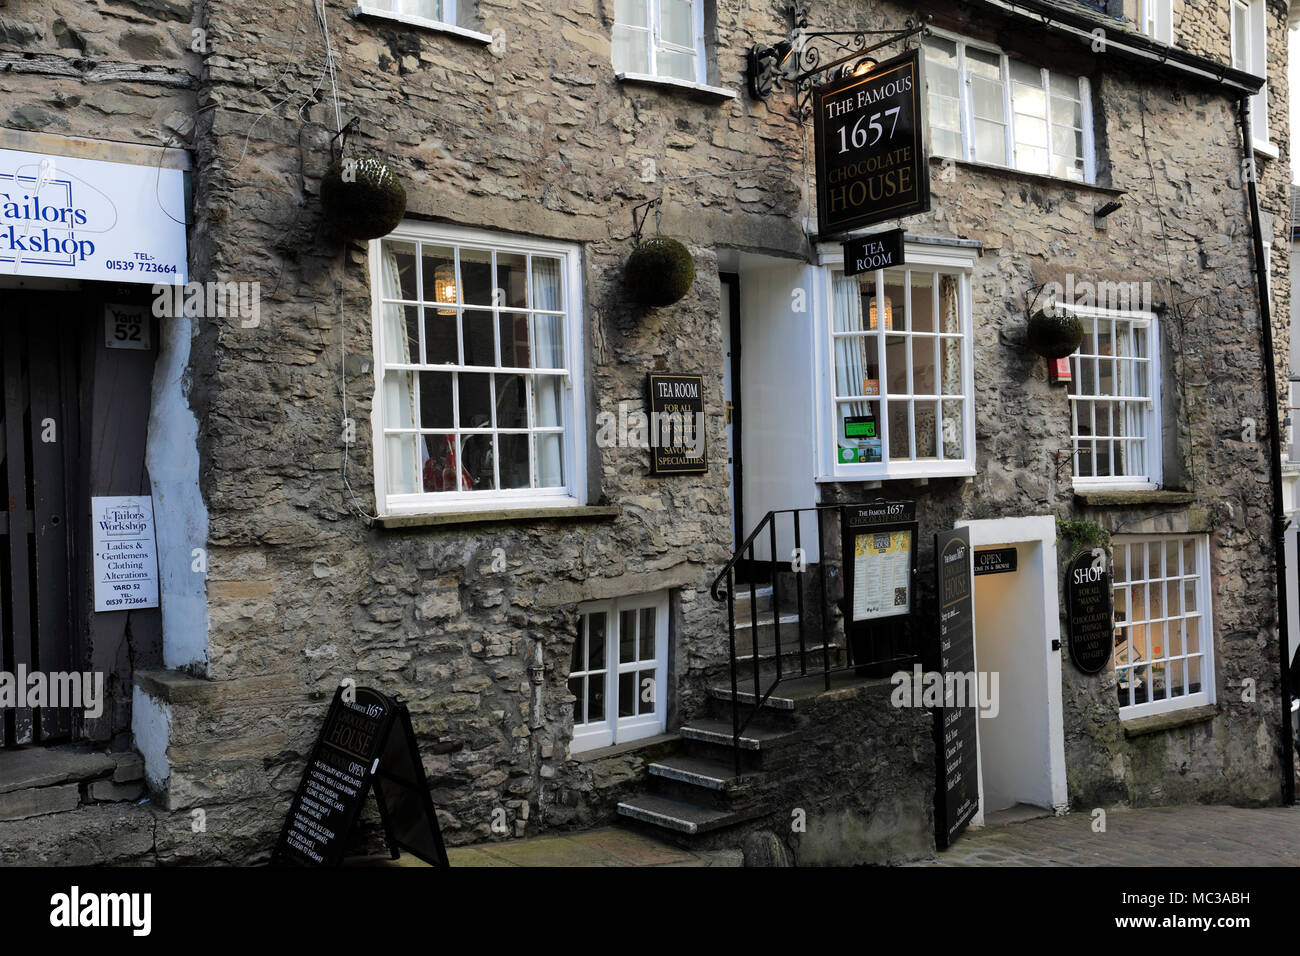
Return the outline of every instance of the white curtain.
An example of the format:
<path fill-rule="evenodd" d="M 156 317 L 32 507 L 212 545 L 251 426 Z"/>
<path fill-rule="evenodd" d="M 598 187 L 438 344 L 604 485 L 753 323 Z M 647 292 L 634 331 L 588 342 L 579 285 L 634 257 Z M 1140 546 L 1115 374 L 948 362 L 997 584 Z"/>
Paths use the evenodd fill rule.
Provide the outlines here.
<path fill-rule="evenodd" d="M 564 367 L 563 340 L 564 317 L 557 315 L 534 315 L 534 330 L 536 354 L 535 363 L 538 367 Z M 560 260 L 536 257 L 532 259 L 533 303 L 535 308 L 556 311 L 563 309 Z M 537 483 L 538 487 L 555 487 L 564 485 L 563 460 L 563 435 L 558 433 L 536 435 Z M 536 427 L 563 426 L 563 398 L 561 377 L 556 375 L 539 375 L 534 378 L 536 401 Z"/>
<path fill-rule="evenodd" d="M 422 483 L 418 478 L 429 456 L 424 438 L 419 436 L 420 459 L 418 466 L 415 457 L 417 442 L 414 435 L 391 436 L 386 439 L 389 493 L 409 494 L 424 490 Z M 416 424 L 414 373 L 404 372 L 397 374 L 385 374 L 383 380 L 384 410 L 384 426 L 392 428 L 415 428 Z M 408 363 L 412 361 L 405 320 L 404 306 L 386 303 L 383 307 L 384 351 L 387 362 Z M 400 270 L 393 244 L 384 243 L 382 256 L 383 290 L 385 298 L 401 298 Z"/>
<path fill-rule="evenodd" d="M 863 394 L 865 373 L 863 358 L 866 341 L 860 337 L 836 338 L 835 349 L 837 396 Z M 858 278 L 836 275 L 833 285 L 834 330 L 838 332 L 858 332 L 865 331 Z M 867 403 L 853 403 L 847 406 L 839 407 L 849 409 L 848 414 L 859 416 L 867 414 Z M 837 435 L 841 432 L 837 424 Z"/>
<path fill-rule="evenodd" d="M 1116 326 L 1117 352 L 1117 389 L 1120 396 L 1146 396 L 1146 371 L 1136 372 L 1137 363 L 1126 360 L 1131 356 L 1142 356 L 1146 354 L 1144 330 L 1123 323 Z M 1119 442 L 1112 474 L 1142 477 L 1146 472 L 1144 442 Z M 1135 401 L 1125 401 L 1122 409 L 1120 427 L 1125 438 L 1145 438 L 1148 427 L 1146 404 Z"/>

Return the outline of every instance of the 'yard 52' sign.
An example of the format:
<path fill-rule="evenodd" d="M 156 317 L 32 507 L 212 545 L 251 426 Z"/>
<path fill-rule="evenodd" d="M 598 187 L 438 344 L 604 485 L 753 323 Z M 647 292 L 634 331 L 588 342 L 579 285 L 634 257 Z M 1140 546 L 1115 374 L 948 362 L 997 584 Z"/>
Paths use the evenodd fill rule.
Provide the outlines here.
<path fill-rule="evenodd" d="M 846 77 L 820 87 L 814 95 L 819 235 L 823 238 L 886 220 L 926 211 L 930 208 L 927 131 L 924 107 L 926 93 L 919 50 L 914 50 L 874 67 L 868 74 Z"/>

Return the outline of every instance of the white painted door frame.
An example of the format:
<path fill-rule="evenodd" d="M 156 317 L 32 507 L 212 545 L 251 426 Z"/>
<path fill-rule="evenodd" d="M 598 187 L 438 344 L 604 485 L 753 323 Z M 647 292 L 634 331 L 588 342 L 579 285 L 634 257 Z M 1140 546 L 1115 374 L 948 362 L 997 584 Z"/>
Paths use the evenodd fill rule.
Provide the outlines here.
<path fill-rule="evenodd" d="M 956 527 L 969 529 L 972 549 L 1031 542 L 1040 544 L 1039 557 L 1043 585 L 1042 604 L 1043 641 L 1048 648 L 1046 670 L 1042 676 L 1047 695 L 1050 788 L 1053 809 L 1060 814 L 1068 808 L 1064 742 L 1061 634 L 1059 619 L 1057 538 L 1056 519 L 1050 515 L 956 522 Z M 979 810 L 971 822 L 977 826 L 984 824 L 984 762 L 981 750 L 980 761 Z M 978 733 L 977 720 L 977 747 L 982 748 Z M 978 672 L 979 663 L 976 657 L 975 666 Z M 1052 651 L 1053 641 L 1058 649 Z"/>

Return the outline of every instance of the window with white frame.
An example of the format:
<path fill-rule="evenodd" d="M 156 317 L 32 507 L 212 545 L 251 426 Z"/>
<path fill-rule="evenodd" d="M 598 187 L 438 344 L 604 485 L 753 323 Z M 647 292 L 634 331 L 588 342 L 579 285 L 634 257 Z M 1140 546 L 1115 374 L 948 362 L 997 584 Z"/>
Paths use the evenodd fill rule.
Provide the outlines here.
<path fill-rule="evenodd" d="M 1116 673 L 1121 717 L 1128 718 L 1214 703 L 1213 630 L 1209 584 L 1209 543 L 1206 535 L 1162 535 L 1151 537 L 1116 536 L 1113 540 L 1113 586 L 1116 630 L 1113 663 Z"/>
<path fill-rule="evenodd" d="M 945 36 L 933 36 L 924 41 L 932 153 L 936 155 L 1018 169 L 1027 172 L 1090 183 L 1095 181 L 1090 87 L 1087 78 L 1073 76 L 1012 59 L 995 48 Z"/>
<path fill-rule="evenodd" d="M 458 16 L 463 16 L 473 8 L 473 0 L 363 0 L 356 9 L 358 13 L 365 15 L 390 15 L 394 18 L 401 19 L 418 24 L 422 22 L 454 26 L 459 24 Z"/>
<path fill-rule="evenodd" d="M 699 83 L 707 82 L 704 33 L 704 0 L 615 0 L 615 21 L 612 38 L 612 59 L 615 72 L 634 76 L 662 78 Z"/>
<path fill-rule="evenodd" d="M 1230 39 L 1233 67 L 1267 79 L 1266 8 L 1265 0 L 1231 0 Z M 1251 99 L 1252 135 L 1255 147 L 1273 155 L 1275 151 L 1269 140 L 1267 81 Z"/>
<path fill-rule="evenodd" d="M 373 410 L 377 498 L 385 514 L 583 504 L 585 479 L 579 271 L 577 247 L 408 222 L 371 246 L 377 390 Z"/>
<path fill-rule="evenodd" d="M 827 270 L 828 304 L 824 334 L 822 390 L 824 397 L 822 474 L 832 481 L 974 474 L 973 389 L 969 273 L 942 254 L 928 264 L 918 251 L 909 246 L 907 268 L 867 272 L 847 277 L 838 264 Z"/>
<path fill-rule="evenodd" d="M 1173 0 L 1141 0 L 1139 22 L 1139 29 L 1145 35 L 1158 42 L 1169 44 L 1174 43 L 1173 22 Z"/>
<path fill-rule="evenodd" d="M 577 639 L 573 649 L 568 682 L 569 691 L 574 697 L 574 733 L 570 751 L 574 753 L 663 733 L 666 725 L 666 689 L 668 626 L 668 595 L 664 591 L 653 594 L 589 603 L 581 606 Z"/>
<path fill-rule="evenodd" d="M 1076 309 L 1085 333 L 1079 349 L 1070 357 L 1072 381 L 1069 397 L 1074 458 L 1074 484 L 1077 488 L 1094 487 L 1158 488 L 1161 478 L 1161 457 L 1159 343 L 1157 320 L 1153 313 Z"/>

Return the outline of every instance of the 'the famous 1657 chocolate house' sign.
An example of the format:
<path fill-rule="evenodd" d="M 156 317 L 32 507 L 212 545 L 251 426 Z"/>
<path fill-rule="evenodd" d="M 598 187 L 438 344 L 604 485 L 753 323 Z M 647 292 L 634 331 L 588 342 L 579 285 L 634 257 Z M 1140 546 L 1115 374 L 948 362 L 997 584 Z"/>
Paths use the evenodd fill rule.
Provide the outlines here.
<path fill-rule="evenodd" d="M 926 119 L 924 107 L 926 93 L 920 51 L 915 49 L 877 66 L 864 75 L 853 75 L 824 85 L 814 92 L 818 230 L 823 238 L 879 222 L 930 210 L 930 192 Z"/>

